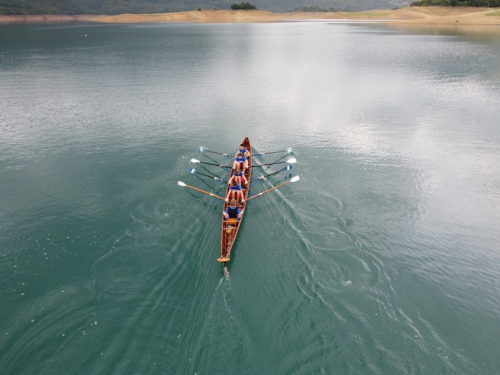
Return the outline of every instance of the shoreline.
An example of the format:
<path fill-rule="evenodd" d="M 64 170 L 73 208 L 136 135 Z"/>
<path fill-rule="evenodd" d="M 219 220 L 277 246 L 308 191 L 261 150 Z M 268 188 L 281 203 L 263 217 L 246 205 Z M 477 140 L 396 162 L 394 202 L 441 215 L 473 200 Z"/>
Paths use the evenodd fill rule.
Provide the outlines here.
<path fill-rule="evenodd" d="M 95 22 L 97 16 L 93 15 L 0 15 L 0 24 L 34 24 L 38 23 L 79 22 Z"/>
<path fill-rule="evenodd" d="M 108 16 L 104 15 L 0 15 L 0 24 L 85 22 L 102 23 L 161 23 L 178 22 L 201 23 L 255 23 L 323 21 L 366 21 L 384 23 L 422 25 L 500 25 L 500 8 L 438 7 L 408 7 L 396 10 L 376 10 L 360 12 L 302 12 L 272 13 L 259 10 L 246 11 L 218 10 L 209 10 L 151 14 L 125 14 Z"/>

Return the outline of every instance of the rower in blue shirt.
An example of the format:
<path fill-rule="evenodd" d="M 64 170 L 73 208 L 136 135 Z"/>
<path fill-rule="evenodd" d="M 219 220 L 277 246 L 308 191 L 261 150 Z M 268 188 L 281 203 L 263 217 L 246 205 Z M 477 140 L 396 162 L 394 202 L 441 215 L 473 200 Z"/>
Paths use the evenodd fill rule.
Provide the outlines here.
<path fill-rule="evenodd" d="M 235 170 L 239 168 L 244 170 L 248 169 L 248 161 L 244 154 L 240 152 L 237 152 L 235 160 L 233 164 L 233 169 Z"/>
<path fill-rule="evenodd" d="M 250 155 L 250 154 L 249 150 L 245 147 L 244 146 L 242 143 L 239 148 L 238 152 L 243 154 L 244 156 L 248 158 Z"/>
<path fill-rule="evenodd" d="M 241 168 L 237 168 L 236 170 L 232 175 L 228 182 L 228 184 L 231 184 L 233 180 L 237 180 L 236 181 L 238 184 L 243 186 L 243 184 L 247 186 L 248 182 L 242 169 Z"/>
<path fill-rule="evenodd" d="M 240 222 L 243 212 L 240 208 L 236 207 L 237 203 L 235 199 L 231 200 L 230 204 L 223 213 L 225 220 L 227 220 L 231 218 L 236 219 Z"/>
<path fill-rule="evenodd" d="M 225 200 L 226 200 L 227 203 L 230 199 L 236 199 L 236 201 L 244 202 L 244 199 L 243 190 L 240 184 L 237 183 L 234 179 L 231 183 L 227 196 Z"/>

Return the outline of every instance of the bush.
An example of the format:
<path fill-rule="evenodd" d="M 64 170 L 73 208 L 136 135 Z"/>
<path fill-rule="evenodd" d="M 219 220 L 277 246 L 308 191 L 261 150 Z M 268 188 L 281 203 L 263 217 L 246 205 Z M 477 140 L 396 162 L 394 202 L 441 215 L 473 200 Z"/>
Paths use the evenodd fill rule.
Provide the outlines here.
<path fill-rule="evenodd" d="M 231 9 L 236 10 L 253 10 L 258 8 L 256 6 L 249 3 L 243 3 L 243 2 L 239 4 L 235 3 L 231 5 Z"/>

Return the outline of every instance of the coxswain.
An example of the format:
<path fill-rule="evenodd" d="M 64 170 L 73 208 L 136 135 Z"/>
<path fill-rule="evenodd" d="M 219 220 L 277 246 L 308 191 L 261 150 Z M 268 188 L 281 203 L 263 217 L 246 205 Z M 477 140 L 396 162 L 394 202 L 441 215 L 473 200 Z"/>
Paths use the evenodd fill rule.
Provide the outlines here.
<path fill-rule="evenodd" d="M 238 166 L 235 172 L 233 172 L 233 174 L 229 180 L 228 183 L 231 184 L 233 180 L 236 180 L 237 183 L 242 186 L 248 184 L 248 182 L 244 173 L 242 169 Z"/>
<path fill-rule="evenodd" d="M 237 201 L 244 202 L 244 198 L 242 189 L 241 185 L 236 182 L 236 180 L 233 180 L 230 185 L 229 187 L 229 191 L 225 200 L 226 200 L 227 203 L 230 199 L 236 199 Z"/>
<path fill-rule="evenodd" d="M 248 169 L 248 161 L 244 154 L 240 152 L 239 151 L 236 155 L 235 161 L 234 161 L 232 170 L 233 169 L 235 170 L 239 168 L 244 170 Z"/>
<path fill-rule="evenodd" d="M 227 220 L 231 218 L 240 221 L 242 216 L 243 212 L 241 209 L 236 206 L 238 202 L 234 199 L 232 199 L 229 206 L 226 209 L 223 213 L 225 220 Z"/>

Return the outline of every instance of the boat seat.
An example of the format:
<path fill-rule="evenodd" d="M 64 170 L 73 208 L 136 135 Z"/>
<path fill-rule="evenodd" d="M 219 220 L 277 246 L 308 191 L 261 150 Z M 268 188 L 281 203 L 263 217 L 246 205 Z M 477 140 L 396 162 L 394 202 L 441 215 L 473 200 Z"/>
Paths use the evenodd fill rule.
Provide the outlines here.
<path fill-rule="evenodd" d="M 230 218 L 226 220 L 226 223 L 231 224 L 237 224 L 238 222 L 238 220 L 234 218 Z"/>
<path fill-rule="evenodd" d="M 240 202 L 239 202 L 234 206 L 240 208 L 244 208 L 244 204 Z M 230 204 L 226 204 L 226 208 L 230 206 Z"/>

